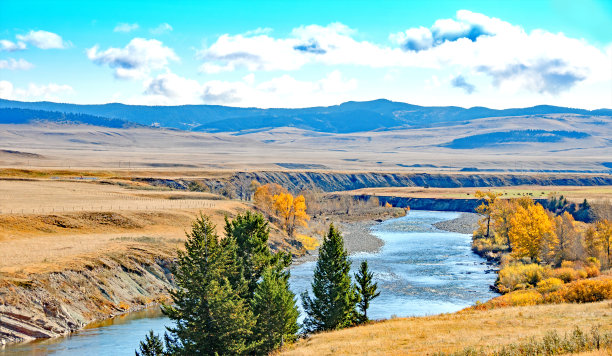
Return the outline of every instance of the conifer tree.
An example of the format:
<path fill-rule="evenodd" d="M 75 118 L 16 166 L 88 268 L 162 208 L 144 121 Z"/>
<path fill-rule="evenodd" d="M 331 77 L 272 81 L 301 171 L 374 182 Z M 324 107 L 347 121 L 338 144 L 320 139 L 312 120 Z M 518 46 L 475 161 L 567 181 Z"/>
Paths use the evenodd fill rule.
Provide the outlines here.
<path fill-rule="evenodd" d="M 357 322 L 360 323 L 365 323 L 369 320 L 367 314 L 367 310 L 369 307 L 371 301 L 381 294 L 377 290 L 377 283 L 373 283 L 373 273 L 369 271 L 368 265 L 367 261 L 363 261 L 360 266 L 359 272 L 355 276 L 357 291 L 359 296 L 359 300 L 357 304 L 358 309 Z"/>
<path fill-rule="evenodd" d="M 150 330 L 144 341 L 141 341 L 139 348 L 135 353 L 136 356 L 163 356 L 167 355 L 165 350 L 164 345 L 161 339 L 158 335 L 154 334 L 153 330 Z"/>
<path fill-rule="evenodd" d="M 329 231 L 322 244 L 314 273 L 314 279 L 312 283 L 313 297 L 309 296 L 308 291 L 302 294 L 303 305 L 307 315 L 304 324 L 305 329 L 311 332 L 338 329 L 352 325 L 355 320 L 355 307 L 358 297 L 352 284 L 349 273 L 351 264 L 341 235 L 331 224 Z"/>
<path fill-rule="evenodd" d="M 258 282 L 263 272 L 272 262 L 273 256 L 270 252 L 268 245 L 269 233 L 270 229 L 268 223 L 261 214 L 252 213 L 248 210 L 245 214 L 240 214 L 230 222 L 226 216 L 225 224 L 226 239 L 234 239 L 236 247 L 236 255 L 242 275 L 247 282 L 248 290 L 247 298 L 252 298 Z"/>
<path fill-rule="evenodd" d="M 263 273 L 261 282 L 258 284 L 254 294 L 253 307 L 257 320 L 254 332 L 254 337 L 261 343 L 256 350 L 257 354 L 267 354 L 271 351 L 281 346 L 286 342 L 290 342 L 295 341 L 299 327 L 297 321 L 299 313 L 296 303 L 295 295 L 289 288 L 289 272 L 279 272 L 277 268 L 269 267 Z"/>
<path fill-rule="evenodd" d="M 179 355 L 188 355 L 245 354 L 251 351 L 250 338 L 254 324 L 254 318 L 248 304 L 239 294 L 240 280 L 235 258 L 236 251 L 235 242 L 230 239 L 220 244 L 213 225 L 208 217 L 202 215 L 194 223 L 185 245 L 185 251 L 179 251 L 177 263 L 174 273 L 177 288 L 171 292 L 172 304 L 163 307 L 164 312 L 176 325 L 168 328 L 169 334 L 167 343 L 169 353 Z M 235 288 L 229 280 L 234 279 Z M 242 284 L 246 289 L 246 284 L 243 280 Z"/>

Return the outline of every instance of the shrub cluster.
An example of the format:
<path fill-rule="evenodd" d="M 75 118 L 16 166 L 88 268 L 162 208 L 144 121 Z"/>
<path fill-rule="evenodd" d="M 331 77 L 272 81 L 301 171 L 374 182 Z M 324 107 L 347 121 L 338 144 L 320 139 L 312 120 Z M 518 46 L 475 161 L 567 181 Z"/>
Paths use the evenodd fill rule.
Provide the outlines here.
<path fill-rule="evenodd" d="M 597 327 L 593 327 L 589 333 L 585 332 L 577 326 L 571 333 L 567 333 L 562 337 L 555 331 L 548 332 L 542 339 L 531 338 L 527 341 L 506 345 L 496 350 L 491 351 L 472 347 L 450 354 L 442 353 L 434 354 L 438 356 L 448 355 L 451 356 L 507 356 L 540 355 L 544 356 L 551 355 L 558 355 L 605 349 L 612 350 L 612 334 L 608 333 L 601 333 Z"/>

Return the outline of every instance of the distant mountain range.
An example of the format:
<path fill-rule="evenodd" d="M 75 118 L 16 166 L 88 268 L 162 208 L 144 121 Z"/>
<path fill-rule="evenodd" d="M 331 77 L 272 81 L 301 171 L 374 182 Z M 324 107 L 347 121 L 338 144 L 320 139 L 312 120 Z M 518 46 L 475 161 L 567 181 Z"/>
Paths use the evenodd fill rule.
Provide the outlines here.
<path fill-rule="evenodd" d="M 21 124 L 41 120 L 45 121 L 82 123 L 109 127 L 146 126 L 155 126 L 193 131 L 220 132 L 255 131 L 283 127 L 290 127 L 328 133 L 347 133 L 377 130 L 387 130 L 439 126 L 459 123 L 481 118 L 557 114 L 574 114 L 596 116 L 612 116 L 612 109 L 589 110 L 542 105 L 526 108 L 516 108 L 497 110 L 484 107 L 463 108 L 451 106 L 445 107 L 426 107 L 382 99 L 362 102 L 347 102 L 336 106 L 292 109 L 276 109 L 242 108 L 212 105 L 154 106 L 142 106 L 113 103 L 100 105 L 82 105 L 47 102 L 23 102 L 0 99 L 0 124 Z"/>

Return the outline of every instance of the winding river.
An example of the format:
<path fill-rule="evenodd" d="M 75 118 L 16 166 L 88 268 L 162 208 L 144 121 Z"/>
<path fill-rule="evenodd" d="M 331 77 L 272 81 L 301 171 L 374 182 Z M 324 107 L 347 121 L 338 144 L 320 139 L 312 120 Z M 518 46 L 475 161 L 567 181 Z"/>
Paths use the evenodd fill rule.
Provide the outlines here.
<path fill-rule="evenodd" d="M 367 259 L 378 283 L 381 296 L 372 302 L 369 315 L 373 320 L 398 316 L 419 316 L 458 311 L 479 301 L 485 301 L 497 295 L 488 288 L 497 277 L 485 260 L 472 253 L 470 247 L 470 235 L 447 232 L 436 229 L 433 225 L 437 222 L 456 218 L 461 213 L 425 211 L 412 211 L 407 216 L 383 222 L 372 229 L 373 234 L 382 239 L 386 243 L 377 253 L 361 253 L 352 255 L 353 269 L 357 268 L 363 259 Z M 131 355 L 150 328 L 161 335 L 169 321 L 156 309 L 133 313 L 92 325 L 67 337 L 32 342 L 0 348 L 0 355 Z M 307 262 L 292 267 L 291 285 L 296 295 L 310 289 L 315 262 Z"/>

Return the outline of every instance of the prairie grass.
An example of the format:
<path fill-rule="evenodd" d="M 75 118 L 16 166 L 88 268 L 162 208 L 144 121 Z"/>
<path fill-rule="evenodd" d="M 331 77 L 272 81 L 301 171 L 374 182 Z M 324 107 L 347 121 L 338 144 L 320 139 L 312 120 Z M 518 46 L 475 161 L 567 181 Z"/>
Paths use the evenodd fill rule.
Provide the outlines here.
<path fill-rule="evenodd" d="M 590 330 L 594 326 L 599 326 L 601 334 L 612 332 L 612 301 L 603 301 L 589 304 L 560 304 L 513 307 L 489 310 L 465 310 L 455 313 L 424 317 L 398 318 L 342 330 L 317 334 L 288 347 L 280 353 L 286 355 L 423 355 L 439 352 L 450 353 L 460 351 L 470 347 L 479 350 L 492 351 L 511 344 L 527 342 L 532 338 L 539 340 L 552 330 L 561 336 L 571 332 L 578 326 L 581 330 Z"/>

